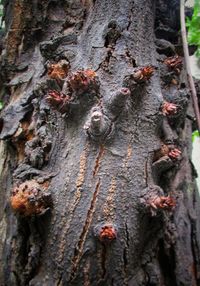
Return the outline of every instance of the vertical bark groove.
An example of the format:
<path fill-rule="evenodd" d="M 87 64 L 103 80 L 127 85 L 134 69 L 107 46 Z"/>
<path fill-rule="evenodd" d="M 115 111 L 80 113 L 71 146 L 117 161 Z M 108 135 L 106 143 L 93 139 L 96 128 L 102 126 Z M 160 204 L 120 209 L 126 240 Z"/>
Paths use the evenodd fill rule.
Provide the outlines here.
<path fill-rule="evenodd" d="M 100 178 L 99 178 L 96 184 L 95 190 L 93 195 L 89 210 L 88 209 L 86 220 L 83 227 L 82 231 L 75 249 L 74 256 L 72 259 L 72 268 L 70 278 L 70 280 L 72 280 L 76 274 L 78 267 L 79 262 L 81 258 L 83 251 L 83 247 L 93 218 L 94 210 L 95 212 L 96 203 L 100 189 L 100 182 L 101 184 Z"/>

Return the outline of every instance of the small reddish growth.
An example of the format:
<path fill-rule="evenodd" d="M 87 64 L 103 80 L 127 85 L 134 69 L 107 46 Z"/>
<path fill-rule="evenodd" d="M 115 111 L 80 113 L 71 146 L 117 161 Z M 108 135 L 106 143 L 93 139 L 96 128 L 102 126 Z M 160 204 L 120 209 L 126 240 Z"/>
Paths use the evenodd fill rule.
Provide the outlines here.
<path fill-rule="evenodd" d="M 167 65 L 169 69 L 173 70 L 178 74 L 179 74 L 182 68 L 182 58 L 180 56 L 176 55 L 176 56 L 169 57 L 164 60 L 164 64 L 166 64 Z"/>
<path fill-rule="evenodd" d="M 182 152 L 177 148 L 175 148 L 169 145 L 163 144 L 162 144 L 161 148 L 155 152 L 154 156 L 153 161 L 154 162 L 165 156 L 167 156 L 172 159 L 175 160 L 176 160 L 180 159 Z"/>
<path fill-rule="evenodd" d="M 76 91 L 76 93 L 81 94 L 82 94 L 85 92 L 90 90 L 97 91 L 99 87 L 99 84 L 97 80 L 97 76 L 95 72 L 93 70 L 89 70 L 80 70 L 72 74 L 68 77 L 68 84 L 72 91 Z"/>
<path fill-rule="evenodd" d="M 95 71 L 89 69 L 84 71 L 85 76 L 91 78 L 95 78 L 97 76 Z"/>
<path fill-rule="evenodd" d="M 177 106 L 176 104 L 165 101 L 164 101 L 161 107 L 161 108 L 163 115 L 167 116 L 176 114 L 177 112 L 178 107 Z"/>
<path fill-rule="evenodd" d="M 99 232 L 99 239 L 100 241 L 105 243 L 109 243 L 116 239 L 117 235 L 117 234 L 116 230 L 112 224 L 108 225 L 106 225 L 102 226 Z"/>
<path fill-rule="evenodd" d="M 136 82 L 143 82 L 149 80 L 153 74 L 154 70 L 155 69 L 151 66 L 147 66 L 145 67 L 139 68 L 133 75 L 133 77 Z"/>
<path fill-rule="evenodd" d="M 69 69 L 69 63 L 67 61 L 63 60 L 61 60 L 61 61 L 55 64 L 50 64 L 48 68 L 48 76 L 53 79 L 60 80 L 61 80 L 67 77 Z"/>
<path fill-rule="evenodd" d="M 54 107 L 57 110 L 61 113 L 64 113 L 68 111 L 69 107 L 70 97 L 66 95 L 55 90 L 49 90 L 48 95 L 47 93 L 46 99 L 50 106 Z"/>
<path fill-rule="evenodd" d="M 120 89 L 119 92 L 121 94 L 125 96 L 130 96 L 131 93 L 129 89 L 124 87 Z"/>
<path fill-rule="evenodd" d="M 156 196 L 152 198 L 148 201 L 149 206 L 155 210 L 160 209 L 169 210 L 173 209 L 176 205 L 175 201 L 172 197 L 168 196 L 167 197 L 163 196 Z"/>
<path fill-rule="evenodd" d="M 180 157 L 182 153 L 179 149 L 175 148 L 173 149 L 171 149 L 168 154 L 168 155 L 171 159 L 175 159 L 175 160 L 180 158 Z"/>
<path fill-rule="evenodd" d="M 14 211 L 22 215 L 27 216 L 42 214 L 50 207 L 51 203 L 51 198 L 50 194 L 46 191 L 41 189 L 41 186 L 34 180 L 30 181 L 29 181 L 22 183 L 19 187 L 15 187 L 12 192 L 10 200 L 11 207 L 12 207 Z"/>

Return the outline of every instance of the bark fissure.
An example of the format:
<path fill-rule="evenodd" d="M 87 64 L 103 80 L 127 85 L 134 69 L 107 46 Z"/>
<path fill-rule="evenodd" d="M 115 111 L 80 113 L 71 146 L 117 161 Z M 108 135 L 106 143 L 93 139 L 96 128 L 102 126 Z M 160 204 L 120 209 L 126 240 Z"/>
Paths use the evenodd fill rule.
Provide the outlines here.
<path fill-rule="evenodd" d="M 101 256 L 101 264 L 102 272 L 100 281 L 104 281 L 106 276 L 106 264 L 107 250 L 106 245 L 102 245 Z"/>
<path fill-rule="evenodd" d="M 100 166 L 101 160 L 105 151 L 104 147 L 102 144 L 99 148 L 99 152 L 97 156 L 95 161 L 95 165 L 93 171 L 93 177 L 95 177 L 98 173 Z"/>
<path fill-rule="evenodd" d="M 76 189 L 72 202 L 69 206 L 67 222 L 62 232 L 58 255 L 58 263 L 62 263 L 63 259 L 64 259 L 65 247 L 65 239 L 68 232 L 70 228 L 71 223 L 73 218 L 73 215 L 81 199 L 81 188 L 84 182 L 84 180 L 86 169 L 87 160 L 88 148 L 89 145 L 87 143 L 80 157 L 80 164 L 78 177 L 76 181 Z"/>
<path fill-rule="evenodd" d="M 94 212 L 96 207 L 96 203 L 98 198 L 98 193 L 99 195 L 101 181 L 100 178 L 99 178 L 96 184 L 95 191 L 94 191 L 90 206 L 89 211 L 88 209 L 86 220 L 83 227 L 80 237 L 75 249 L 74 256 L 72 259 L 72 264 L 70 277 L 70 281 L 74 279 L 75 276 L 82 256 L 84 244 L 89 230 L 93 219 Z"/>

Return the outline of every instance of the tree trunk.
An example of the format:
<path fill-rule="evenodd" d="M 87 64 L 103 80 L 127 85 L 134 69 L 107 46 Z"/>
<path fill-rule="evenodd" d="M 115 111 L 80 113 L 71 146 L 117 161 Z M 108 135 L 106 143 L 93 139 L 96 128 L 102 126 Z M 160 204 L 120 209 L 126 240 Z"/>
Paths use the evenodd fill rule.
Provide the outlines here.
<path fill-rule="evenodd" d="M 101 285 L 171 285 L 200 285 L 200 210 L 199 195 L 195 186 L 195 172 L 190 160 L 192 127 L 195 123 L 184 66 L 181 62 L 182 51 L 179 32 L 179 1 L 149 0 L 64 0 L 60 1 L 46 0 L 4 0 L 4 18 L 6 25 L 1 57 L 1 97 L 5 105 L 1 113 L 0 127 L 1 131 L 0 160 L 1 188 L 0 212 L 1 226 L 1 265 L 0 277 L 1 285 L 82 285 L 86 286 Z"/>

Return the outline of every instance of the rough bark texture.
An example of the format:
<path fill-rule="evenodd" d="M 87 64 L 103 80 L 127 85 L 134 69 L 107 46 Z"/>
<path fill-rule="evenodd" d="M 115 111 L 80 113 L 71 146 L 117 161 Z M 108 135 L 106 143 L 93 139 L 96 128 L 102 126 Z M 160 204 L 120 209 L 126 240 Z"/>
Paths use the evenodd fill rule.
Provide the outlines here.
<path fill-rule="evenodd" d="M 0 166 L 1 182 L 0 213 L 1 251 L 0 276 L 1 285 L 82 285 L 86 286 L 101 285 L 161 285 L 170 286 L 177 285 L 194 286 L 200 284 L 200 209 L 199 196 L 194 183 L 195 173 L 190 161 L 193 115 L 184 67 L 170 70 L 164 61 L 167 57 L 182 53 L 179 35 L 179 5 L 176 1 L 128 0 L 64 0 L 60 1 L 46 0 L 4 0 L 6 29 L 1 57 L 1 97 L 5 104 L 0 121 L 1 155 Z M 62 60 L 70 64 L 69 73 L 90 69 L 96 72 L 101 87 L 93 92 L 83 92 L 70 106 L 70 112 L 62 114 L 50 107 L 45 98 L 49 90 L 66 91 L 66 83 L 69 78 L 57 81 L 47 75 L 47 67 Z M 44 192 L 51 193 L 52 205 L 41 215 L 24 215 L 16 213 L 11 208 L 10 199 L 12 190 L 24 182 L 30 185 L 33 181 L 40 185 Z M 151 78 L 141 83 L 133 83 L 131 76 L 138 67 L 153 66 L 154 72 Z M 149 201 L 158 196 L 169 196 L 177 205 L 169 210 L 161 206 L 156 210 Z M 164 116 L 160 108 L 164 100 L 178 104 L 178 112 L 171 116 Z M 183 152 L 178 159 L 161 150 L 162 143 L 178 148 Z M 104 241 L 101 231 L 106 225 L 114 228 L 109 241 Z M 91 110 L 95 105 L 101 123 L 94 126 Z"/>

